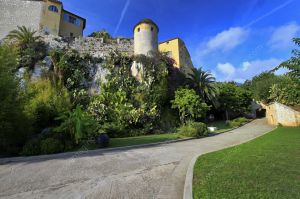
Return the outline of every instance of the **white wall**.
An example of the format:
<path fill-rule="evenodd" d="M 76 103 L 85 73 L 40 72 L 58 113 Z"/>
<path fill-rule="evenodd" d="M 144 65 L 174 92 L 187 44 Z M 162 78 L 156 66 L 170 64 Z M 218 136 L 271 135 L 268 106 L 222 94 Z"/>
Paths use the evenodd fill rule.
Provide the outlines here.
<path fill-rule="evenodd" d="M 14 0 L 0 0 L 0 39 L 3 39 L 10 31 L 16 29 L 18 25 L 19 26 L 23 26 L 29 27 L 35 30 L 39 30 L 39 27 L 43 3 L 42 1 L 36 1 Z"/>

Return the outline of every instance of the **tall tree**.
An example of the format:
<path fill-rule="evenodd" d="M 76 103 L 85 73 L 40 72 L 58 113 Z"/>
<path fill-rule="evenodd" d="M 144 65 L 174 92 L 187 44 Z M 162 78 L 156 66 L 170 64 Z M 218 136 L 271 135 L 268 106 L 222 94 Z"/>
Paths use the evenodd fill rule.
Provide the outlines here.
<path fill-rule="evenodd" d="M 192 86 L 196 91 L 202 98 L 204 100 L 212 103 L 215 107 L 218 106 L 217 99 L 218 94 L 219 92 L 216 84 L 216 80 L 214 76 L 208 71 L 204 71 L 201 67 L 197 69 L 194 69 L 192 74 L 190 74 L 189 78 Z"/>
<path fill-rule="evenodd" d="M 299 80 L 300 83 L 300 51 L 295 49 L 295 50 L 292 51 L 293 56 L 288 60 L 282 63 L 277 67 L 273 70 L 277 70 L 281 68 L 285 68 L 289 70 L 288 75 L 295 78 Z M 300 38 L 294 38 L 293 40 L 296 45 L 298 45 L 299 48 L 300 46 Z"/>
<path fill-rule="evenodd" d="M 239 114 L 244 113 L 248 111 L 252 100 L 250 92 L 241 87 L 239 87 L 236 85 L 232 83 L 224 82 L 226 83 L 220 83 L 219 86 L 220 91 L 219 100 L 218 100 L 220 104 L 220 110 L 224 111 L 226 115 L 226 120 L 230 120 L 229 115 L 230 112 L 239 113 Z"/>
<path fill-rule="evenodd" d="M 278 77 L 273 73 L 269 72 L 264 72 L 252 78 L 251 82 L 249 82 L 247 83 L 253 95 L 253 98 L 258 101 L 260 101 L 264 103 L 268 103 L 269 101 L 269 91 L 272 86 L 278 81 Z"/>

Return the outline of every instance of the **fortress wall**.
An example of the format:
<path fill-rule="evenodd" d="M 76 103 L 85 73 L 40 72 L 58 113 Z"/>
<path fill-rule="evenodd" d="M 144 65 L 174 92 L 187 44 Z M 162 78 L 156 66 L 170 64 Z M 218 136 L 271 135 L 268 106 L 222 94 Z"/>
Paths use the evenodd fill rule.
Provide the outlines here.
<path fill-rule="evenodd" d="M 15 0 L 0 0 L 0 17 L 1 15 L 0 24 L 0 39 L 2 39 L 12 30 L 16 29 L 17 26 L 21 26 L 24 25 L 31 28 L 35 30 L 39 30 L 40 22 L 42 11 L 43 2 L 41 1 L 37 1 Z"/>

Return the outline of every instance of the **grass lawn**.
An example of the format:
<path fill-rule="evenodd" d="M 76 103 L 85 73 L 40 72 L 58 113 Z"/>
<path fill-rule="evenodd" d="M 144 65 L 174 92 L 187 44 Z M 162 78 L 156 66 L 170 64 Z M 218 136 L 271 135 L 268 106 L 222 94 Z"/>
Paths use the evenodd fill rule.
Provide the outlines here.
<path fill-rule="evenodd" d="M 194 168 L 193 189 L 193 194 L 194 198 L 226 198 L 230 199 L 235 198 L 266 198 L 275 199 L 300 198 L 300 127 L 296 128 L 279 128 L 274 131 L 252 141 L 238 146 L 200 156 L 196 163 Z"/>
<path fill-rule="evenodd" d="M 136 145 L 153 143 L 166 141 L 175 140 L 181 138 L 178 134 L 174 133 L 170 133 L 166 134 L 158 134 L 143 136 L 134 137 L 122 138 L 112 138 L 110 141 L 110 143 L 109 147 L 116 147 L 129 146 Z"/>

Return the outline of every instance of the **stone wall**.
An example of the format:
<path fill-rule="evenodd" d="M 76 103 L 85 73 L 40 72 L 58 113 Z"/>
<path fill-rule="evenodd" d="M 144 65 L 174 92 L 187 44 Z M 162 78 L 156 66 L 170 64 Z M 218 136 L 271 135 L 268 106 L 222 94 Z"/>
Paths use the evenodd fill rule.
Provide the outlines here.
<path fill-rule="evenodd" d="M 3 39 L 10 31 L 16 29 L 18 25 L 19 26 L 26 25 L 24 26 L 29 27 L 35 30 L 39 30 L 41 14 L 43 5 L 43 2 L 39 1 L 14 0 L 0 0 L 0 17 L 1 15 L 0 24 L 0 39 Z"/>
<path fill-rule="evenodd" d="M 300 126 L 300 112 L 297 111 L 289 107 L 279 103 L 276 102 L 269 105 L 263 105 L 263 106 L 266 110 L 266 116 L 269 124 L 272 125 L 276 125 L 281 124 L 284 126 Z"/>
<path fill-rule="evenodd" d="M 113 39 L 105 41 L 103 38 L 86 37 L 84 38 L 77 38 L 73 41 L 68 41 L 64 39 L 61 37 L 53 35 L 45 35 L 42 33 L 39 34 L 43 37 L 43 40 L 49 45 L 50 49 L 57 49 L 70 48 L 78 51 L 82 54 L 89 54 L 97 58 L 103 58 L 107 57 L 110 53 L 116 50 L 122 53 L 126 54 L 130 56 L 133 55 L 133 41 L 132 39 L 122 38 Z"/>
<path fill-rule="evenodd" d="M 95 57 L 99 57 L 103 58 L 107 56 L 112 52 L 117 50 L 118 51 L 122 53 L 126 54 L 130 56 L 133 55 L 133 40 L 131 39 L 121 38 L 109 40 L 106 41 L 101 38 L 85 37 L 87 38 L 76 38 L 75 41 L 70 44 L 70 48 L 75 49 L 82 53 L 88 53 Z"/>

